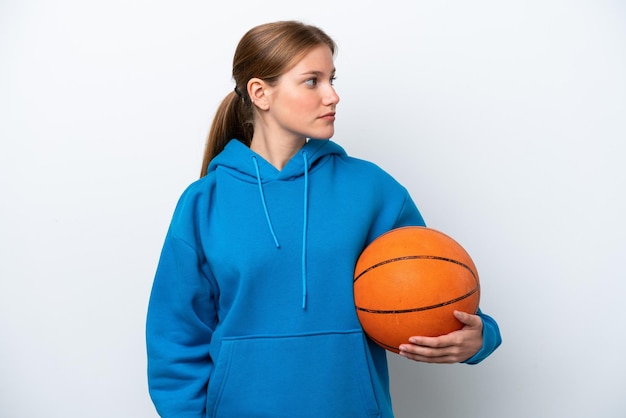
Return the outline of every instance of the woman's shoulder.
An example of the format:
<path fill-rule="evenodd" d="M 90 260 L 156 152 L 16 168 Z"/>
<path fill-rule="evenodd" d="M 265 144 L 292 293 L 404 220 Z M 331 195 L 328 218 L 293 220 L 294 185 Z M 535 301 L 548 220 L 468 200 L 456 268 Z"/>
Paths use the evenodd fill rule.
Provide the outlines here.
<path fill-rule="evenodd" d="M 215 184 L 214 176 L 210 173 L 187 185 L 179 197 L 176 208 L 176 213 L 184 212 L 188 212 L 199 205 L 208 203 L 208 199 Z"/>
<path fill-rule="evenodd" d="M 215 173 L 210 171 L 209 173 L 191 182 L 183 191 L 182 195 L 194 195 L 207 193 L 211 189 L 215 182 Z"/>
<path fill-rule="evenodd" d="M 399 185 L 398 181 L 386 170 L 375 162 L 354 156 L 345 155 L 345 156 L 340 157 L 348 170 L 358 176 L 363 180 L 366 180 L 372 182 L 379 182 L 383 184 L 394 185 Z"/>

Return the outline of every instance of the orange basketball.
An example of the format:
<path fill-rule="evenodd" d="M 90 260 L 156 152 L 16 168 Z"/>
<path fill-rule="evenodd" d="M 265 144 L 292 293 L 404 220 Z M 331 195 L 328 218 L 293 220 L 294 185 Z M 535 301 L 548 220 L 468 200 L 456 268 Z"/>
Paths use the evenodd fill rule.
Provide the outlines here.
<path fill-rule="evenodd" d="M 476 314 L 479 305 L 480 289 L 478 273 L 472 260 L 463 247 L 450 237 L 434 229 L 425 227 L 405 227 L 392 230 L 380 236 L 364 249 L 357 262 L 354 275 L 354 299 L 358 317 L 365 332 L 376 343 L 387 350 L 398 353 L 398 345 L 408 342 L 410 336 L 438 336 L 460 329 L 463 324 L 452 315 L 454 310 Z"/>

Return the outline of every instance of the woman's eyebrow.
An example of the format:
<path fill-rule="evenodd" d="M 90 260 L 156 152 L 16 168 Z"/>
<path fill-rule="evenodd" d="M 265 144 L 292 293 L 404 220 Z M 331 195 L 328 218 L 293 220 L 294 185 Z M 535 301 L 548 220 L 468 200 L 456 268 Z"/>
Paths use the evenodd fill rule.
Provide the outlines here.
<path fill-rule="evenodd" d="M 326 74 L 326 72 L 325 71 L 315 70 L 311 70 L 309 71 L 305 71 L 300 75 L 313 75 L 320 76 Z M 330 73 L 331 76 L 334 76 L 336 72 L 336 69 L 333 68 L 333 69 Z"/>

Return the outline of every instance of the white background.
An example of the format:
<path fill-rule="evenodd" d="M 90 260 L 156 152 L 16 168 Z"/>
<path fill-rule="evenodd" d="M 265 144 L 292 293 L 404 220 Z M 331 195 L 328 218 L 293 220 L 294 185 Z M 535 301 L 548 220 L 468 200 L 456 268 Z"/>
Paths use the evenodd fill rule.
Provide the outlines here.
<path fill-rule="evenodd" d="M 229 74 L 235 45 L 246 30 L 257 24 L 280 19 L 300 19 L 324 28 L 339 43 L 337 89 L 341 97 L 334 139 L 352 155 L 375 161 L 407 186 L 429 224 L 456 238 L 473 256 L 482 279 L 482 309 L 499 320 L 504 340 L 502 347 L 480 366 L 417 364 L 391 354 L 392 389 L 397 417 L 569 417 L 626 417 L 626 339 L 624 315 L 626 245 L 624 143 L 626 139 L 626 4 L 617 0 L 559 1 L 314 1 L 72 1 L 0 0 L 0 417 L 141 418 L 156 417 L 146 390 L 144 335 L 145 310 L 158 255 L 176 201 L 185 186 L 198 177 L 205 136 L 217 104 L 233 87 Z"/>

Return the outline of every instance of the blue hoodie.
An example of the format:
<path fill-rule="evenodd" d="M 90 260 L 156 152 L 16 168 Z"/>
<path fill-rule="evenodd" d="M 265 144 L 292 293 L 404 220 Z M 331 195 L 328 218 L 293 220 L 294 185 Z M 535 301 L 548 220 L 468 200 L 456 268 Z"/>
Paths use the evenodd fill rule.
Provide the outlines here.
<path fill-rule="evenodd" d="M 244 417 L 329 418 L 392 417 L 386 352 L 365 336 L 358 321 L 353 300 L 353 273 L 357 257 L 369 242 L 392 228 L 425 223 L 405 188 L 372 163 L 348 157 L 341 147 L 329 140 L 310 140 L 280 171 L 236 139 L 211 161 L 207 175 L 189 186 L 178 202 L 163 248 L 152 289 L 147 318 L 148 375 L 151 396 L 160 415 L 165 418 Z M 483 348 L 468 363 L 478 363 L 496 348 L 500 339 L 496 323 L 482 312 L 485 332 Z"/>

